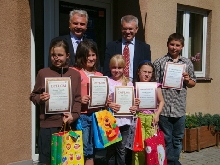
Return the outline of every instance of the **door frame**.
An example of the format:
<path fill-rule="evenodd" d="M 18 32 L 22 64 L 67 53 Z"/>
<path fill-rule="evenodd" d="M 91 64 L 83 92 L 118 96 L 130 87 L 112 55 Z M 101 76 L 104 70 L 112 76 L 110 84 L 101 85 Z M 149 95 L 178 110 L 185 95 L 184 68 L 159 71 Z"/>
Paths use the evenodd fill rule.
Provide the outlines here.
<path fill-rule="evenodd" d="M 49 50 L 48 50 L 51 39 L 59 35 L 59 0 L 46 0 L 48 1 L 44 1 L 44 13 L 44 67 L 48 67 L 48 54 Z M 112 12 L 113 0 L 101 0 L 97 1 L 91 0 L 62 0 L 62 1 L 84 5 L 96 7 L 105 8 L 106 10 L 106 43 L 112 40 L 113 37 L 112 18 L 113 13 Z M 32 124 L 32 136 L 31 134 L 32 141 L 31 145 L 32 151 L 32 159 L 34 162 L 38 162 L 39 156 L 40 155 L 35 153 L 36 145 L 36 108 L 34 104 L 31 104 L 31 110 L 32 114 L 31 118 Z M 30 32 L 31 38 L 31 90 L 34 88 L 36 72 L 35 68 L 35 47 L 34 34 L 36 35 L 35 29 L 32 28 Z M 32 4 L 34 0 L 31 0 Z M 34 25 L 34 20 L 33 23 Z"/>

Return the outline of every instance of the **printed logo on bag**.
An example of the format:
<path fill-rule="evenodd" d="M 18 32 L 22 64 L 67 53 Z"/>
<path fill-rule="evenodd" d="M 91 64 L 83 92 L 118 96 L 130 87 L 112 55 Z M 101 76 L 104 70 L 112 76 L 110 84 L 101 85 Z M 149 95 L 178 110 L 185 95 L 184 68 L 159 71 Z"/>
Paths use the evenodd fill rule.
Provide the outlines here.
<path fill-rule="evenodd" d="M 66 146 L 66 148 L 68 151 L 71 147 L 71 144 L 68 143 Z"/>
<path fill-rule="evenodd" d="M 79 149 L 80 148 L 80 144 L 74 144 L 74 149 Z"/>
<path fill-rule="evenodd" d="M 164 145 L 159 144 L 161 145 L 157 145 L 158 158 L 159 164 L 159 165 L 163 165 L 164 164 L 165 156 L 165 150 L 163 146 Z"/>
<path fill-rule="evenodd" d="M 150 154 L 152 152 L 152 148 L 150 146 L 146 146 L 146 148 L 145 149 L 148 154 Z"/>

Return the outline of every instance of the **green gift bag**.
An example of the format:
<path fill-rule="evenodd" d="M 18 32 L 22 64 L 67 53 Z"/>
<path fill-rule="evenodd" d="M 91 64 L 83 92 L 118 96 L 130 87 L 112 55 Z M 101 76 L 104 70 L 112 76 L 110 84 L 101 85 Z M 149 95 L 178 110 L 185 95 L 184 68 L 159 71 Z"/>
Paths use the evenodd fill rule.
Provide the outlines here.
<path fill-rule="evenodd" d="M 51 165 L 62 165 L 62 138 L 64 133 L 62 132 L 58 132 L 60 133 L 56 133 L 52 134 L 51 145 Z"/>

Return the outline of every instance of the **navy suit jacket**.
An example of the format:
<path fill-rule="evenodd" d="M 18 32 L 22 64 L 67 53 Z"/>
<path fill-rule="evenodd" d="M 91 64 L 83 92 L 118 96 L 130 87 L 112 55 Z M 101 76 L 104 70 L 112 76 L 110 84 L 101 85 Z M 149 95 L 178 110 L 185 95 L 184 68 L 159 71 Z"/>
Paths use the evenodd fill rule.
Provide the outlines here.
<path fill-rule="evenodd" d="M 63 40 L 67 41 L 68 45 L 69 45 L 69 49 L 70 57 L 69 66 L 73 66 L 75 63 L 75 55 L 73 46 L 71 38 L 71 35 L 69 34 L 67 35 L 59 36 L 51 40 L 51 42 L 55 41 L 56 40 Z M 51 63 L 50 56 L 48 62 L 48 63 L 50 67 Z M 89 40 L 93 41 L 91 39 L 87 39 L 86 37 L 83 37 L 83 40 Z M 94 41 L 93 42 L 96 44 Z"/>
<path fill-rule="evenodd" d="M 150 45 L 147 44 L 136 39 L 135 40 L 134 51 L 133 68 L 133 80 L 137 79 L 136 78 L 136 73 L 139 63 L 144 60 L 148 60 L 151 61 L 151 56 Z M 103 72 L 105 76 L 111 76 L 110 70 L 109 68 L 109 64 L 111 57 L 115 55 L 116 54 L 122 54 L 122 39 L 118 39 L 120 40 L 113 41 L 108 43 L 106 47 L 105 56 Z"/>

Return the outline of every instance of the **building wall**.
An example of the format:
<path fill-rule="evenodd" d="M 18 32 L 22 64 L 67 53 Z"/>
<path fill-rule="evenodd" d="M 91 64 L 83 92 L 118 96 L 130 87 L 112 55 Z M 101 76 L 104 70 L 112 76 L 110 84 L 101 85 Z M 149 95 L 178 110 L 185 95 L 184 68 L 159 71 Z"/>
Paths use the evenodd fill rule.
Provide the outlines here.
<path fill-rule="evenodd" d="M 121 0 L 114 3 L 114 7 L 121 9 L 114 12 L 114 15 L 120 20 L 121 16 L 128 14 L 133 14 L 139 18 L 139 30 L 137 36 L 138 39 L 143 40 L 143 35 L 145 41 L 151 45 L 152 61 L 166 54 L 167 50 L 166 44 L 168 36 L 176 31 L 176 26 L 177 4 L 187 5 L 204 9 L 211 10 L 211 12 L 208 17 L 210 23 L 209 25 L 208 43 L 207 70 L 207 77 L 214 79 L 210 82 L 198 82 L 194 88 L 188 90 L 187 102 L 187 106 L 186 111 L 189 113 L 199 112 L 208 113 L 219 113 L 220 103 L 220 97 L 218 83 L 220 79 L 220 74 L 218 70 L 218 61 L 220 60 L 220 56 L 216 53 L 220 51 L 220 47 L 218 46 L 220 42 L 220 13 L 219 9 L 220 5 L 219 0 L 205 1 L 207 0 L 193 0 L 195 1 L 187 0 L 153 0 L 155 1 L 147 0 L 141 0 L 137 1 L 129 0 Z M 121 37 L 120 30 L 118 27 L 120 27 L 120 21 L 114 28 L 115 38 Z"/>
<path fill-rule="evenodd" d="M 31 160 L 31 104 L 28 98 L 31 88 L 31 71 L 30 67 L 31 61 L 31 53 L 30 49 L 31 45 L 30 40 L 30 9 L 28 0 L 1 0 L 0 3 L 0 23 L 0 59 L 1 63 L 0 76 L 0 164 L 4 165 L 9 163 L 27 160 Z"/>

